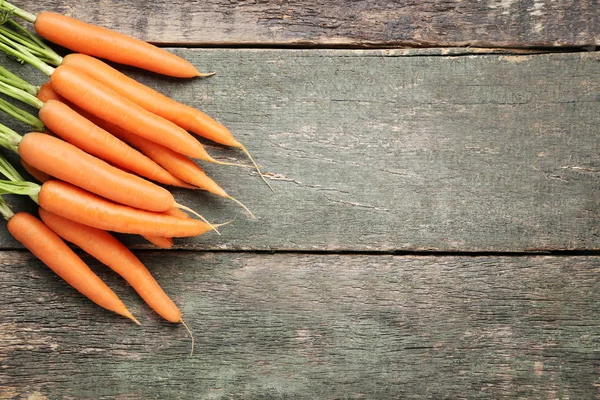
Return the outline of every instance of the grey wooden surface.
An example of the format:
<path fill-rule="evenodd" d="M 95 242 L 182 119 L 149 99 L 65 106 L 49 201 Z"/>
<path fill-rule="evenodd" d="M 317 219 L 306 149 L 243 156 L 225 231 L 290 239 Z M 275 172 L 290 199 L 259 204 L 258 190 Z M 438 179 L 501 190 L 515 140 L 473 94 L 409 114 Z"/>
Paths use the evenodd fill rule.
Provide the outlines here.
<path fill-rule="evenodd" d="M 190 340 L 182 327 L 161 322 L 132 291 L 95 263 L 90 263 L 127 304 L 143 325 L 137 326 L 123 318 L 100 310 L 54 278 L 46 268 L 26 252 L 0 252 L 0 292 L 4 298 L 0 313 L 0 398 L 26 398 L 36 393 L 47 398 L 108 399 L 119 395 L 129 399 L 168 398 L 311 398 L 376 398 L 491 399 L 514 398 L 591 399 L 598 395 L 598 372 L 600 356 L 600 333 L 598 329 L 600 260 L 596 257 L 435 257 L 338 255 L 169 252 L 143 252 L 139 254 L 168 293 L 172 295 L 196 336 L 195 356 L 189 357 Z"/>
<path fill-rule="evenodd" d="M 199 108 L 223 122 L 252 151 L 277 192 L 273 195 L 252 170 L 203 164 L 208 173 L 229 192 L 247 204 L 259 220 L 247 219 L 236 204 L 204 193 L 175 190 L 178 201 L 197 210 L 213 221 L 221 222 L 242 214 L 217 237 L 211 233 L 199 238 L 176 241 L 177 245 L 186 249 L 374 251 L 514 251 L 593 250 L 600 249 L 600 138 L 597 131 L 600 124 L 600 67 L 599 52 L 521 56 L 489 55 L 446 57 L 401 50 L 196 50 L 176 51 L 204 69 L 219 71 L 212 79 L 178 82 L 129 71 L 133 76 L 179 100 Z M 207 143 L 210 152 L 227 160 L 246 162 L 242 152 L 218 148 Z M 6 232 L 1 231 L 0 244 L 6 248 L 15 245 Z M 129 243 L 143 245 L 141 240 L 132 239 Z"/>
<path fill-rule="evenodd" d="M 14 1 L 33 12 L 55 10 L 91 23 L 97 23 L 154 43 L 188 45 L 309 46 L 421 46 L 434 47 L 449 46 L 530 47 L 600 46 L 600 7 L 596 1 L 536 0 L 430 1 L 383 0 L 359 1 L 338 0 L 323 2 L 316 0 L 268 1 L 169 1 L 106 0 L 99 3 L 82 0 L 61 1 L 57 0 Z"/>
<path fill-rule="evenodd" d="M 179 306 L 196 336 L 195 356 L 189 358 L 190 341 L 183 327 L 162 322 L 125 284 L 88 257 L 84 257 L 143 323 L 142 328 L 97 307 L 67 286 L 2 231 L 0 247 L 0 399 L 146 399 L 150 398 L 215 399 L 343 398 L 488 399 L 590 399 L 600 397 L 599 159 L 599 52 L 557 53 L 557 47 L 599 45 L 598 6 L 596 1 L 360 2 L 222 2 L 48 1 L 18 3 L 31 11 L 56 10 L 154 42 L 180 45 L 175 50 L 202 69 L 218 72 L 210 79 L 179 81 L 124 68 L 125 72 L 179 100 L 202 109 L 227 124 L 256 157 L 276 191 L 273 195 L 251 170 L 202 164 L 210 175 L 255 212 L 259 220 L 247 220 L 236 205 L 200 192 L 175 190 L 177 199 L 218 222 L 238 217 L 218 235 L 177 241 L 177 250 L 157 252 L 138 238 L 123 236 Z M 245 161 L 240 153 L 206 143 L 211 153 L 225 160 Z M 25 198 L 10 198 L 15 209 L 36 210 Z M 43 77 L 24 66 L 23 75 L 41 82 Z M 401 45 L 425 45 L 430 49 L 390 49 Z M 484 49 L 446 47 L 467 45 L 493 47 Z"/>

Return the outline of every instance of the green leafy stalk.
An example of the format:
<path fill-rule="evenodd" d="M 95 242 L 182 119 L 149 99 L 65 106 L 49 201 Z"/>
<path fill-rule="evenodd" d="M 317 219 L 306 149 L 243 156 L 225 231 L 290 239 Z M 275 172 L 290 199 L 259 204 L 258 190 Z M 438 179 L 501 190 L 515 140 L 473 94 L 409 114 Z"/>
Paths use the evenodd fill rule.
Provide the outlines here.
<path fill-rule="evenodd" d="M 14 215 L 14 214 L 2 196 L 0 196 L 0 213 L 7 221 L 11 219 Z"/>
<path fill-rule="evenodd" d="M 18 145 L 23 137 L 13 130 L 2 124 L 0 124 L 0 146 L 4 147 L 18 154 Z"/>
<path fill-rule="evenodd" d="M 8 179 L 13 182 L 23 182 L 24 180 L 23 178 L 7 159 L 0 154 L 0 174 L 4 175 Z"/>
<path fill-rule="evenodd" d="M 29 187 L 35 187 L 31 185 L 38 185 L 33 183 L 27 182 L 24 179 L 14 167 L 4 157 L 0 155 L 0 174 L 4 175 L 8 180 L 14 183 L 20 184 L 27 183 Z M 39 201 L 37 193 L 30 193 L 26 195 L 28 195 L 34 202 L 38 203 Z"/>
<path fill-rule="evenodd" d="M 48 76 L 51 76 L 54 71 L 54 68 L 44 62 L 30 52 L 26 47 L 19 44 L 11 40 L 4 35 L 0 33 L 0 49 L 7 54 L 16 58 L 21 62 L 25 62 L 35 67 Z"/>
<path fill-rule="evenodd" d="M 40 88 L 39 86 L 36 86 L 21 78 L 2 66 L 0 66 L 0 81 L 4 82 L 13 86 L 21 89 L 35 96 L 36 96 Z"/>
<path fill-rule="evenodd" d="M 0 180 L 0 191 L 10 194 L 22 195 L 33 196 L 37 196 L 41 190 L 41 186 L 35 183 L 26 181 L 14 182 L 7 180 Z"/>
<path fill-rule="evenodd" d="M 61 64 L 62 58 L 53 50 L 42 42 L 31 39 L 36 37 L 35 36 L 18 24 L 9 18 L 5 24 L 6 25 L 0 25 L 0 32 L 3 36 L 2 40 L 8 45 L 12 47 L 12 43 L 17 43 L 27 48 L 31 52 L 39 58 L 47 60 L 52 64 L 57 66 Z M 6 26 L 7 24 L 18 30 L 18 32 Z"/>
<path fill-rule="evenodd" d="M 39 109 L 45 104 L 35 96 L 28 93 L 20 89 L 0 81 L 0 92 L 8 96 L 31 106 L 35 108 Z"/>
<path fill-rule="evenodd" d="M 35 23 L 37 17 L 33 14 L 28 12 L 13 5 L 6 1 L 2 0 L 0 3 L 0 10 L 10 15 L 13 14 L 31 23 Z"/>
<path fill-rule="evenodd" d="M 54 65 L 60 65 L 62 62 L 62 57 L 55 52 L 51 47 L 38 36 L 34 34 L 18 23 L 12 19 L 9 18 L 5 23 L 14 30 L 20 33 L 22 37 L 26 37 L 31 43 L 36 44 L 38 48 L 52 56 L 50 57 L 58 62 Z"/>
<path fill-rule="evenodd" d="M 5 100 L 0 97 L 0 110 L 11 116 L 21 122 L 28 125 L 33 129 L 41 132 L 44 130 L 45 126 L 41 120 L 35 116 L 19 108 Z"/>

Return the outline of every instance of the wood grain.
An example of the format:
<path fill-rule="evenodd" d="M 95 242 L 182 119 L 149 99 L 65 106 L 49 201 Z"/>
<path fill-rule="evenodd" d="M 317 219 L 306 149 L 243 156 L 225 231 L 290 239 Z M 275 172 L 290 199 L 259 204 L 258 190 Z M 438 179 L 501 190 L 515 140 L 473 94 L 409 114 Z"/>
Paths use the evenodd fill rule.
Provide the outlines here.
<path fill-rule="evenodd" d="M 537 0 L 433 1 L 380 0 L 368 1 L 277 1 L 195 1 L 179 0 L 168 2 L 127 0 L 123 1 L 107 0 L 97 3 L 84 0 L 61 1 L 57 0 L 27 1 L 15 2 L 33 12 L 48 10 L 59 12 L 152 42 L 190 46 L 222 45 L 364 46 L 422 46 L 431 47 L 454 46 L 521 47 L 600 46 L 600 7 L 596 1 Z"/>
<path fill-rule="evenodd" d="M 252 170 L 203 164 L 207 172 L 234 196 L 247 204 L 259 220 L 248 219 L 236 204 L 203 193 L 175 189 L 176 200 L 195 209 L 213 221 L 222 222 L 238 216 L 234 223 L 222 229 L 222 237 L 211 233 L 199 238 L 176 241 L 178 246 L 189 249 L 369 251 L 531 251 L 600 249 L 600 138 L 597 131 L 600 124 L 600 53 L 555 54 L 528 56 L 479 55 L 465 56 L 420 55 L 415 51 L 250 50 L 234 49 L 174 50 L 201 67 L 219 72 L 213 79 L 177 81 L 128 70 L 131 75 L 173 97 L 201 109 L 226 124 L 254 155 L 277 191 L 273 195 Z M 242 153 L 206 144 L 210 153 L 225 160 L 246 162 Z M 13 249 L 15 244 L 2 230 L 0 246 Z M 17 210 L 27 199 L 17 199 L 12 201 Z M 143 241 L 131 238 L 130 244 L 143 245 Z M 27 68 L 24 74 L 40 79 Z"/>
<path fill-rule="evenodd" d="M 51 398 L 103 399 L 121 395 L 128 399 L 169 398 L 443 398 L 455 399 L 554 398 L 590 399 L 597 395 L 600 352 L 598 317 L 600 313 L 600 259 L 596 257 L 432 257 L 171 252 L 141 252 L 140 256 L 180 307 L 196 335 L 195 355 L 189 358 L 190 341 L 182 327 L 161 322 L 132 291 L 95 263 L 91 264 L 144 324 L 139 328 L 123 318 L 101 310 L 60 281 L 27 252 L 0 252 L 0 398 L 26 398 L 34 393 Z"/>

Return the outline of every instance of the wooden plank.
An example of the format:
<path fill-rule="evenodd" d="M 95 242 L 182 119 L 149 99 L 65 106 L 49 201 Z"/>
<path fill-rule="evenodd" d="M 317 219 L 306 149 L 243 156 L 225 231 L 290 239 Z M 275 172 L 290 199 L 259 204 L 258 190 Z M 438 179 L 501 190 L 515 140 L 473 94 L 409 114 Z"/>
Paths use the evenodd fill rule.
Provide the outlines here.
<path fill-rule="evenodd" d="M 32 12 L 47 10 L 56 11 L 156 43 L 191 45 L 289 45 L 318 46 L 423 46 L 427 47 L 452 46 L 515 47 L 600 46 L 600 9 L 596 1 L 537 0 L 533 1 L 496 0 L 476 1 L 395 1 L 383 0 L 350 2 L 341 0 L 322 2 L 316 0 L 296 1 L 225 2 L 212 0 L 202 2 L 181 0 L 171 1 L 103 1 L 98 4 L 91 4 L 87 1 L 30 0 L 17 2 Z"/>
<path fill-rule="evenodd" d="M 273 195 L 252 170 L 203 164 L 208 173 L 230 193 L 246 203 L 258 217 L 256 221 L 240 216 L 218 235 L 176 241 L 180 247 L 191 249 L 418 251 L 511 251 L 596 250 L 600 248 L 600 188 L 598 184 L 600 159 L 600 97 L 600 53 L 555 54 L 528 56 L 423 56 L 407 51 L 338 51 L 244 50 L 238 49 L 188 50 L 175 50 L 198 65 L 218 72 L 217 76 L 205 80 L 177 81 L 127 70 L 132 76 L 204 111 L 225 123 L 252 152 L 277 190 Z M 198 210 L 213 221 L 223 222 L 242 212 L 236 204 L 199 192 L 174 190 L 177 200 Z M 207 144 L 209 152 L 226 160 L 246 162 L 242 153 Z M 13 249 L 15 244 L 2 229 L 0 246 Z M 26 199 L 14 202 L 17 210 Z M 128 243 L 140 245 L 134 238 Z"/>
<path fill-rule="evenodd" d="M 75 398 L 113 398 L 119 394 L 131 399 L 156 398 L 465 398 L 552 398 L 591 399 L 598 394 L 600 289 L 600 259 L 596 257 L 441 257 L 163 252 L 143 252 L 139 255 L 179 306 L 196 336 L 195 356 L 189 358 L 190 341 L 182 327 L 161 322 L 132 292 L 97 264 L 92 265 L 143 323 L 142 328 L 95 306 L 60 281 L 26 252 L 1 252 L 0 257 L 0 398 Z"/>

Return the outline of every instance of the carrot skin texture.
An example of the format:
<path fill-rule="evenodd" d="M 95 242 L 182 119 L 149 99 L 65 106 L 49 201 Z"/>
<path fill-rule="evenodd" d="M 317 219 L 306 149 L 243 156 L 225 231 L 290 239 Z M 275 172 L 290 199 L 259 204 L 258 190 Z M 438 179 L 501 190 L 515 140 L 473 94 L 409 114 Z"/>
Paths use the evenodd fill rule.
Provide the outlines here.
<path fill-rule="evenodd" d="M 68 65 L 85 73 L 141 107 L 174 123 L 184 129 L 221 144 L 240 148 L 241 144 L 236 140 L 227 128 L 206 114 L 190 106 L 180 103 L 129 77 L 100 60 L 86 55 L 73 53 L 64 57 L 62 65 Z"/>
<path fill-rule="evenodd" d="M 173 247 L 174 243 L 172 238 L 170 238 L 159 236 L 149 236 L 147 235 L 142 237 L 146 238 L 145 239 L 157 247 L 163 249 L 170 249 Z"/>
<path fill-rule="evenodd" d="M 102 159 L 115 165 L 154 181 L 169 185 L 179 186 L 185 184 L 149 158 L 96 125 L 91 121 L 78 113 L 67 105 L 57 100 L 47 100 L 39 111 L 39 117 L 47 128 L 66 141 L 86 152 Z"/>
<path fill-rule="evenodd" d="M 43 102 L 46 102 L 50 100 L 57 100 L 63 102 L 71 107 L 71 104 L 66 103 L 64 98 L 59 95 L 53 88 L 50 81 L 46 81 L 45 83 L 41 85 L 36 97 Z"/>
<path fill-rule="evenodd" d="M 228 194 L 213 180 L 192 160 L 185 156 L 157 143 L 148 140 L 116 126 L 108 126 L 108 123 L 103 126 L 115 136 L 137 149 L 175 176 L 183 181 L 196 187 L 210 192 L 223 197 L 228 197 Z"/>
<path fill-rule="evenodd" d="M 175 206 L 176 202 L 171 193 L 167 190 L 151 182 L 129 173 L 122 171 L 62 140 L 45 134 L 33 132 L 24 135 L 18 147 L 19 153 L 24 160 L 34 167 L 56 178 L 61 179 L 117 202 L 150 211 L 164 211 Z"/>
<path fill-rule="evenodd" d="M 60 65 L 51 76 L 52 86 L 56 92 L 70 102 L 88 112 L 125 129 L 177 151 L 190 157 L 211 161 L 215 160 L 206 151 L 200 142 L 188 132 L 171 122 L 144 109 L 82 72 L 69 66 Z"/>
<path fill-rule="evenodd" d="M 34 27 L 37 33 L 48 40 L 76 52 L 106 59 L 123 64 L 137 67 L 165 75 L 182 78 L 191 78 L 201 75 L 193 65 L 179 56 L 142 41 L 105 28 L 85 23 L 79 20 L 59 14 L 50 12 L 40 12 L 37 17 Z"/>
<path fill-rule="evenodd" d="M 37 95 L 37 98 L 46 103 L 53 101 L 61 102 L 100 128 L 111 134 L 113 133 L 107 128 L 121 129 L 76 106 L 56 93 L 52 87 L 50 81 L 48 81 L 42 85 Z M 145 154 L 143 155 L 147 157 L 162 169 L 159 175 L 168 175 L 168 177 L 165 176 L 162 180 L 157 179 L 158 182 L 165 183 L 175 186 L 193 189 L 196 187 L 185 182 L 172 174 Z"/>
<path fill-rule="evenodd" d="M 63 239 L 76 245 L 84 251 L 110 268 L 126 280 L 151 308 L 168 321 L 178 323 L 181 319 L 181 313 L 175 304 L 163 290 L 148 270 L 136 256 L 112 235 L 105 231 L 78 223 L 59 216 L 40 207 L 39 212 L 40 217 L 45 224 Z"/>
<path fill-rule="evenodd" d="M 87 112 L 72 104 L 58 94 L 52 87 L 51 82 L 47 82 L 41 87 L 37 97 L 41 100 L 45 102 L 52 100 L 57 100 L 66 104 L 95 124 L 124 142 L 136 148 L 142 153 L 158 164 L 178 179 L 185 183 L 189 184 L 189 186 L 182 184 L 177 186 L 192 188 L 199 188 L 223 197 L 229 197 L 229 195 L 194 162 L 184 155 L 170 149 L 164 146 L 137 135 Z"/>
<path fill-rule="evenodd" d="M 21 212 L 14 215 L 8 222 L 7 226 L 10 233 L 46 265 L 70 285 L 99 306 L 129 318 L 133 317 L 118 297 L 66 244 L 59 236 L 38 219 L 27 213 Z"/>
<path fill-rule="evenodd" d="M 31 165 L 21 158 L 20 160 L 21 164 L 26 171 L 39 182 L 43 183 L 47 181 L 48 180 L 52 179 L 52 177 L 46 173 L 32 166 Z"/>
<path fill-rule="evenodd" d="M 122 233 L 138 234 L 145 236 L 188 237 L 201 235 L 212 229 L 210 225 L 192 218 L 178 218 L 158 212 L 154 212 L 138 209 L 113 202 L 63 181 L 51 180 L 43 184 L 39 193 L 39 205 L 49 211 L 71 220 L 100 229 Z"/>

